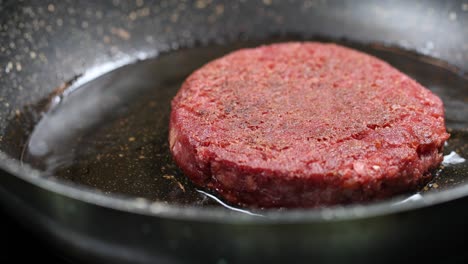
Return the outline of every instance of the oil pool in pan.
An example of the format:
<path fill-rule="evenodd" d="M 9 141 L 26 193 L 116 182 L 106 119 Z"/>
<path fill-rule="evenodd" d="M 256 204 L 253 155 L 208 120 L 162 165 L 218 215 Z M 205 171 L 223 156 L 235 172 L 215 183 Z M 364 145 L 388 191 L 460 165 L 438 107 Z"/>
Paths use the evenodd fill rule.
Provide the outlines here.
<path fill-rule="evenodd" d="M 23 145 L 25 149 L 21 155 L 22 161 L 42 169 L 45 175 L 62 179 L 110 193 L 126 195 L 171 203 L 205 206 L 224 206 L 229 209 L 249 213 L 249 211 L 227 205 L 213 195 L 196 189 L 174 164 L 168 146 L 168 126 L 171 100 L 184 80 L 191 72 L 209 61 L 235 49 L 254 46 L 279 40 L 273 39 L 268 41 L 239 42 L 221 46 L 217 45 L 181 49 L 163 54 L 158 57 L 130 64 L 84 83 L 89 76 L 85 74 L 74 83 L 60 87 L 59 92 L 33 106 L 23 109 L 21 114 L 10 120 L 7 138 Z M 445 103 L 447 128 L 451 136 L 446 145 L 444 162 L 434 173 L 435 179 L 416 194 L 412 193 L 400 197 L 399 203 L 423 198 L 425 193 L 437 191 L 463 183 L 468 176 L 468 165 L 463 157 L 468 157 L 468 115 L 467 80 L 462 73 L 440 61 L 395 48 L 390 48 L 380 45 L 365 45 L 347 42 L 337 42 L 382 58 L 437 94 Z M 38 113 L 47 109 L 48 113 L 42 116 Z"/>

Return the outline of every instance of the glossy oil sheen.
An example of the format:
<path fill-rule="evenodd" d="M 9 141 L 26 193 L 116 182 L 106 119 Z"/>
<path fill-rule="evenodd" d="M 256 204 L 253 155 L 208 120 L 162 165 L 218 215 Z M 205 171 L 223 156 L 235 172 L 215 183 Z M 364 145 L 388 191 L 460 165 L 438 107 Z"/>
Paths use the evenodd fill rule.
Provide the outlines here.
<path fill-rule="evenodd" d="M 187 76 L 202 65 L 231 51 L 246 47 L 254 47 L 262 44 L 286 40 L 284 39 L 272 39 L 268 41 L 239 42 L 226 45 L 215 45 L 182 49 L 163 54 L 156 58 L 130 64 L 119 68 L 81 85 L 71 85 L 63 93 L 54 95 L 31 109 L 42 111 L 47 104 L 50 108 L 39 121 L 37 113 L 29 113 L 28 125 L 14 123 L 18 120 L 12 120 L 10 126 L 10 138 L 18 137 L 29 138 L 29 149 L 27 140 L 21 157 L 23 161 L 43 170 L 45 175 L 59 178 L 98 189 L 106 193 L 113 193 L 145 198 L 169 203 L 216 206 L 221 205 L 216 200 L 198 191 L 180 171 L 172 160 L 168 145 L 168 128 L 170 108 L 170 102 Z M 446 123 L 451 135 L 444 152 L 448 154 L 454 151 L 462 157 L 468 158 L 468 86 L 466 76 L 443 62 L 400 49 L 376 44 L 367 45 L 338 41 L 338 43 L 363 51 L 383 59 L 436 93 L 443 100 L 446 110 Z M 424 199 L 424 193 L 448 189 L 463 184 L 468 177 L 468 165 L 466 161 L 456 164 L 448 164 L 433 172 L 436 176 L 433 181 L 422 189 L 416 199 Z M 412 194 L 402 196 L 403 200 Z"/>

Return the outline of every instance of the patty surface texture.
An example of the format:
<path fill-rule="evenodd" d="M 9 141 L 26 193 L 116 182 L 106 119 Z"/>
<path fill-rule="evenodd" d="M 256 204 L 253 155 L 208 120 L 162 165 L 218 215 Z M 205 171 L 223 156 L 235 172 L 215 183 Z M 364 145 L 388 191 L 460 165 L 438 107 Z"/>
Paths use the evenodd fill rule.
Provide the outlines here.
<path fill-rule="evenodd" d="M 429 170 L 438 166 L 442 160 L 442 147 L 449 136 L 445 130 L 443 102 L 429 90 L 380 59 L 343 46 L 313 42 L 288 42 L 238 50 L 203 66 L 188 77 L 172 102 L 169 139 L 170 149 L 177 164 L 195 184 L 218 194 L 228 202 L 244 206 L 259 207 L 312 207 L 370 201 L 417 189 L 431 179 Z"/>

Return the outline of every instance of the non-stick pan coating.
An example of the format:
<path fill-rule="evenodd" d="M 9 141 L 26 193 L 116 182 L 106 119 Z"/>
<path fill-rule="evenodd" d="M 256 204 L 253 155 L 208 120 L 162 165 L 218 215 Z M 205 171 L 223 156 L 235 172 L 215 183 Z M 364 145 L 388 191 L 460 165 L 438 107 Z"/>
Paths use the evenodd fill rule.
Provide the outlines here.
<path fill-rule="evenodd" d="M 309 39 L 318 36 L 337 39 L 344 38 L 361 43 L 381 43 L 399 46 L 441 59 L 463 71 L 468 71 L 468 55 L 466 43 L 468 36 L 468 5 L 462 1 L 361 1 L 357 2 L 341 1 L 193 1 L 117 1 L 101 2 L 51 1 L 46 3 L 31 1 L 2 1 L 0 5 L 1 43 L 0 70 L 0 116 L 3 121 L 10 120 L 27 105 L 34 105 L 57 87 L 90 69 L 112 62 L 125 63 L 154 56 L 160 53 L 183 46 L 230 43 L 237 40 L 265 39 L 272 35 L 294 34 Z M 126 197 L 108 196 L 81 187 L 65 185 L 58 181 L 43 178 L 38 171 L 20 165 L 18 159 L 9 155 L 17 151 L 10 141 L 2 140 L 0 158 L 2 171 L 0 194 L 5 205 L 26 224 L 45 233 L 53 243 L 67 252 L 83 258 L 147 262 L 151 260 L 185 262 L 192 260 L 213 262 L 270 261 L 302 259 L 330 262 L 352 258 L 357 261 L 369 261 L 375 257 L 389 262 L 398 261 L 412 253 L 418 255 L 429 252 L 436 258 L 450 252 L 438 246 L 449 241 L 455 246 L 462 243 L 460 233 L 467 219 L 461 208 L 466 205 L 467 186 L 432 195 L 422 202 L 396 207 L 388 203 L 320 211 L 308 210 L 271 212 L 265 219 L 217 209 L 187 208 L 159 203 L 151 203 Z M 5 134 L 9 122 L 0 122 L 0 134 Z M 436 243 L 423 243 L 432 239 Z"/>

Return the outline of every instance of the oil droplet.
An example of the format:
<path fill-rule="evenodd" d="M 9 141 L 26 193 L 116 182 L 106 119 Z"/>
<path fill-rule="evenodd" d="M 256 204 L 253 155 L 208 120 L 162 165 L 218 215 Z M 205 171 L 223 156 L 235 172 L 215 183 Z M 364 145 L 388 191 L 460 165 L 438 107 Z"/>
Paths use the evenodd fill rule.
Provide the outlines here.
<path fill-rule="evenodd" d="M 451 165 L 458 164 L 462 163 L 466 161 L 466 159 L 462 157 L 458 154 L 455 152 L 453 151 L 449 154 L 444 156 L 444 158 L 442 164 L 445 165 Z"/>

